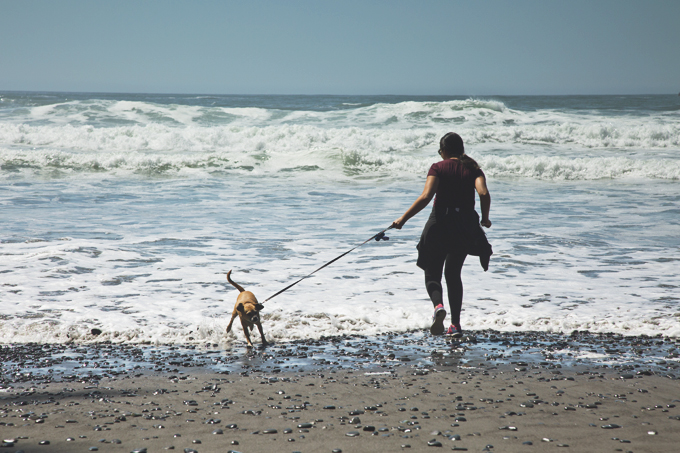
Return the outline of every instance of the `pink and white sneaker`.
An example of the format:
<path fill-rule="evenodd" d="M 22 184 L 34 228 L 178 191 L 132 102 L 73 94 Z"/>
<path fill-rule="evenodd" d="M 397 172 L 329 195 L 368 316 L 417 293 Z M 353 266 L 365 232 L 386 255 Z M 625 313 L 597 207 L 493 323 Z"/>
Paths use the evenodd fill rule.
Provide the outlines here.
<path fill-rule="evenodd" d="M 460 326 L 456 326 L 452 324 L 451 324 L 448 329 L 446 333 L 446 335 L 448 335 L 454 338 L 458 338 L 462 337 L 462 330 Z"/>
<path fill-rule="evenodd" d="M 432 324 L 430 328 L 430 333 L 433 335 L 441 335 L 445 333 L 445 328 L 443 322 L 446 316 L 446 311 L 441 303 L 435 309 L 432 319 Z"/>

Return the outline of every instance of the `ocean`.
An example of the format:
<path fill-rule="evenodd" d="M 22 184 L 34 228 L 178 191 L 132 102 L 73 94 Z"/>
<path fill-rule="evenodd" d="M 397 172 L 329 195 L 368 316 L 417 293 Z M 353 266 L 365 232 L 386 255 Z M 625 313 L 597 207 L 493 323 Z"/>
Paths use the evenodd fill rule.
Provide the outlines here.
<path fill-rule="evenodd" d="M 240 324 L 229 334 L 225 332 L 238 292 L 226 282 L 225 273 L 262 300 L 392 224 L 421 193 L 429 166 L 438 160 L 438 138 L 451 130 L 464 138 L 467 153 L 479 162 L 487 176 L 492 202 L 488 237 L 494 249 L 489 271 L 483 272 L 476 257 L 469 257 L 464 268 L 463 330 L 570 332 L 574 331 L 680 337 L 680 96 L 255 96 L 0 92 L 0 343 L 93 343 L 106 341 L 135 344 L 243 344 Z M 389 241 L 371 241 L 265 304 L 262 319 L 267 338 L 280 341 L 348 334 L 370 335 L 428 328 L 432 311 L 414 249 L 429 212 L 429 206 L 399 231 L 388 231 Z"/>

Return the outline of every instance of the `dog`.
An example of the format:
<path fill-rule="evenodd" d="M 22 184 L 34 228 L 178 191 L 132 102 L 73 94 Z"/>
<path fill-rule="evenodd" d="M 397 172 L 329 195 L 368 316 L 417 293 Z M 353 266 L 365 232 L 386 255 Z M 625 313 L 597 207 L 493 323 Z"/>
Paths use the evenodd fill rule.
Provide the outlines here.
<path fill-rule="evenodd" d="M 260 333 L 263 345 L 267 345 L 260 320 L 259 311 L 265 307 L 258 302 L 255 296 L 252 292 L 244 290 L 241 286 L 230 279 L 231 270 L 226 274 L 228 282 L 241 292 L 238 295 L 231 319 L 227 327 L 227 334 L 231 331 L 234 320 L 238 316 L 240 319 L 247 342 L 249 347 L 253 347 L 249 333 L 256 325 Z"/>

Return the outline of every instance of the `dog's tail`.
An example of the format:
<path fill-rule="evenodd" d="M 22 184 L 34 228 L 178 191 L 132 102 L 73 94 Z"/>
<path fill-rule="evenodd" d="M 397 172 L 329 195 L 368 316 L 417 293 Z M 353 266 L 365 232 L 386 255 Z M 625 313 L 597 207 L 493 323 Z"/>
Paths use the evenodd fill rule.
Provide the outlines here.
<path fill-rule="evenodd" d="M 246 291 L 238 284 L 231 280 L 230 275 L 232 271 L 230 270 L 226 275 L 228 282 L 241 292 L 242 292 Z"/>

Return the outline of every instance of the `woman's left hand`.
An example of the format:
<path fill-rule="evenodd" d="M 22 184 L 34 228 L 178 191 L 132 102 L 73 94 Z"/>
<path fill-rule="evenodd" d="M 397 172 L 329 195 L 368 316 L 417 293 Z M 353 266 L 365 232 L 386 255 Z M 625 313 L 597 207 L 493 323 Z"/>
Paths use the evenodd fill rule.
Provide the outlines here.
<path fill-rule="evenodd" d="M 406 222 L 403 217 L 401 217 L 399 218 L 392 223 L 391 228 L 397 229 L 400 230 Z"/>

